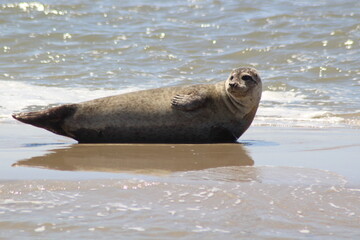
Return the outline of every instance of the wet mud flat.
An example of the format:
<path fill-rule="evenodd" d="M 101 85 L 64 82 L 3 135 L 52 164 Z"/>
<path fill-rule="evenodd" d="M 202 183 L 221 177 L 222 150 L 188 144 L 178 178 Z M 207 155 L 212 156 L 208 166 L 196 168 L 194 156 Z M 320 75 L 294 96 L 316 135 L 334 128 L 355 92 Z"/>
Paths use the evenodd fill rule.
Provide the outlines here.
<path fill-rule="evenodd" d="M 357 175 L 359 148 L 357 129 L 321 129 L 253 127 L 240 139 L 238 144 L 139 144 L 83 145 L 38 129 L 19 124 L 1 124 L 0 236 L 4 239 L 25 238 L 33 237 L 38 239 L 83 238 L 106 238 L 117 235 L 129 239 L 221 238 L 236 239 L 240 237 L 260 239 L 274 238 L 300 239 L 304 238 L 317 239 L 323 237 L 355 239 L 360 235 L 358 224 L 360 220 L 360 181 Z"/>

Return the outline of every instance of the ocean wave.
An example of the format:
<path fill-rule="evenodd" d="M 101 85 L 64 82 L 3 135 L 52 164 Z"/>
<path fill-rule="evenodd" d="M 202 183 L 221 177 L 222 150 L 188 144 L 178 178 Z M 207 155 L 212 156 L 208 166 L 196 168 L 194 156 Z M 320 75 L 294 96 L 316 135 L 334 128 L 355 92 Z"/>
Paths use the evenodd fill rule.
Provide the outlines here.
<path fill-rule="evenodd" d="M 360 113 L 357 112 L 353 113 L 337 113 L 334 109 L 330 109 L 326 106 L 322 107 L 325 103 L 319 104 L 315 104 L 313 99 L 299 91 L 269 91 L 267 90 L 263 92 L 261 103 L 254 121 L 254 125 L 261 126 L 275 126 L 298 127 L 312 127 L 316 128 L 329 127 L 360 127 Z"/>

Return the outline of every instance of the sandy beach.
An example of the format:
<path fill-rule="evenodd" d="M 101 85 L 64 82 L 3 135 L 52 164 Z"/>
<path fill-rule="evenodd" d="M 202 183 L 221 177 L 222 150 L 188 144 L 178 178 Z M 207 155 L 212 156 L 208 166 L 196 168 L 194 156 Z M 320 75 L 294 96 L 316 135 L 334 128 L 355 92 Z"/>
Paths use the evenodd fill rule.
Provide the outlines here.
<path fill-rule="evenodd" d="M 360 165 L 357 157 L 360 151 L 359 129 L 327 128 L 322 129 L 308 128 L 252 127 L 240 138 L 238 144 L 78 144 L 72 139 L 53 134 L 45 130 L 19 123 L 11 122 L 0 125 L 1 131 L 1 179 L 23 179 L 84 178 L 93 178 L 97 176 L 116 177 L 118 173 L 149 173 L 156 174 L 206 169 L 211 168 L 231 166 L 282 166 L 312 168 L 334 172 L 347 179 L 349 185 L 360 186 L 360 176 L 357 171 Z M 60 171 L 47 171 L 49 170 L 62 170 Z"/>
<path fill-rule="evenodd" d="M 320 236 L 329 236 L 354 238 L 360 234 L 357 223 L 359 219 L 360 179 L 358 172 L 360 147 L 358 139 L 359 129 L 319 129 L 264 127 L 253 127 L 235 144 L 78 144 L 70 139 L 52 134 L 44 130 L 13 122 L 0 124 L 1 132 L 0 193 L 1 237 L 30 236 L 38 238 L 58 238 L 62 236 L 74 236 L 91 238 L 105 236 L 107 231 L 121 234 L 128 238 L 139 237 L 150 238 L 155 237 L 217 238 L 224 235 L 231 239 L 242 237 L 251 238 L 263 238 L 269 235 L 287 238 L 291 236 L 299 239 L 308 237 L 316 239 Z M 16 218 L 26 222 L 26 226 L 15 226 Z M 111 226 L 122 223 L 116 230 Z M 222 218 L 222 223 L 217 222 L 218 217 Z M 36 219 L 31 218 L 35 213 Z"/>

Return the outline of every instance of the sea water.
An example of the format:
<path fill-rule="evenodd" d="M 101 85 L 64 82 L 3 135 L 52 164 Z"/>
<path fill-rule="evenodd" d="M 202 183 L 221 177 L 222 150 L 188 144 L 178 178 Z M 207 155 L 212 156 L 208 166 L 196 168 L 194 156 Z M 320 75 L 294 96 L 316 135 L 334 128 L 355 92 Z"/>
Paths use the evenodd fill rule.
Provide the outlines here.
<path fill-rule="evenodd" d="M 40 2 L 23 2 L 1 1 L 0 8 L 1 37 L 0 42 L 0 121 L 6 121 L 12 112 L 46 107 L 55 104 L 78 102 L 99 97 L 142 89 L 187 84 L 212 83 L 225 80 L 232 69 L 241 66 L 251 66 L 258 69 L 264 82 L 264 92 L 255 125 L 309 126 L 314 127 L 343 125 L 360 128 L 360 87 L 359 50 L 360 26 L 359 3 L 352 1 L 248 1 L 142 1 L 77 1 L 73 2 L 48 0 Z"/>

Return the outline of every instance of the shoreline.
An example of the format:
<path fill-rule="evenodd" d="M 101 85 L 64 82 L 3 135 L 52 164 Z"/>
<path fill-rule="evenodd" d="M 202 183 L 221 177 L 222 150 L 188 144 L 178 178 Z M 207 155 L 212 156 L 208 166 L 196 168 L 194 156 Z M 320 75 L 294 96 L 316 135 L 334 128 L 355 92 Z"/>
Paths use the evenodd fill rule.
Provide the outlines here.
<path fill-rule="evenodd" d="M 71 179 L 120 178 L 121 173 L 130 174 L 142 174 L 159 175 L 182 171 L 193 171 L 202 169 L 231 166 L 254 166 L 295 167 L 316 169 L 334 172 L 346 178 L 349 186 L 360 186 L 360 177 L 356 171 L 360 166 L 356 158 L 360 153 L 360 143 L 355 132 L 360 130 L 352 129 L 326 128 L 317 129 L 309 128 L 262 127 L 252 126 L 239 140 L 240 144 L 115 144 L 77 144 L 74 140 L 53 134 L 45 130 L 19 123 L 8 122 L 10 123 L 0 123 L 0 150 L 2 157 L 0 176 L 0 180 L 35 179 Z"/>

